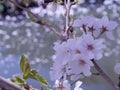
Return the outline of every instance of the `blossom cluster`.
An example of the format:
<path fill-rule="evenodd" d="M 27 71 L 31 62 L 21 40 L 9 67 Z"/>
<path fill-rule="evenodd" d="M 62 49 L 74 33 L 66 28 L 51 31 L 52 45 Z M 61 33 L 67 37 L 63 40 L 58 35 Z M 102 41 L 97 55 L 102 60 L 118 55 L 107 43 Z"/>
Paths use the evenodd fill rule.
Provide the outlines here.
<path fill-rule="evenodd" d="M 102 56 L 102 51 L 104 47 L 103 42 L 103 40 L 101 39 L 96 39 L 96 40 L 89 34 L 83 34 L 81 37 L 68 39 L 66 42 L 59 43 L 55 43 L 54 49 L 56 52 L 56 56 L 54 60 L 52 61 L 54 61 L 52 69 L 53 70 L 49 73 L 51 74 L 51 78 L 52 80 L 61 79 L 62 77 L 66 77 L 66 75 L 70 75 L 72 76 L 82 74 L 86 76 L 90 76 L 91 74 L 90 69 L 93 65 L 92 61 L 90 60 L 93 59 L 97 59 L 97 60 L 101 59 L 103 55 Z"/>
<path fill-rule="evenodd" d="M 63 42 L 56 42 L 54 46 L 55 53 L 55 57 L 53 61 L 54 62 L 52 67 L 50 73 L 51 80 L 55 81 L 56 80 L 66 80 L 67 76 L 69 76 L 71 80 L 76 80 L 80 78 L 82 76 L 86 76 L 86 77 L 91 75 L 92 74 L 91 69 L 94 65 L 93 66 L 92 60 L 100 60 L 103 56 L 103 51 L 105 47 L 104 43 L 104 39 L 101 39 L 100 36 L 104 33 L 106 33 L 107 36 L 111 37 L 110 35 L 111 31 L 115 29 L 117 25 L 117 23 L 113 21 L 108 21 L 110 20 L 106 17 L 104 17 L 100 19 L 94 17 L 88 16 L 87 16 L 80 19 L 74 21 L 73 27 L 80 27 L 80 31 L 81 29 L 83 31 L 82 35 L 78 37 L 70 38 L 67 40 Z M 69 88 L 68 90 L 70 90 Z M 75 90 L 77 90 L 76 88 Z"/>
<path fill-rule="evenodd" d="M 75 20 L 73 26 L 76 27 L 81 27 L 81 29 L 84 33 L 88 33 L 92 34 L 93 37 L 98 38 L 105 32 L 106 36 L 110 39 L 113 40 L 114 38 L 112 32 L 117 26 L 118 25 L 117 22 L 113 21 L 110 21 L 107 16 L 103 16 L 102 18 L 97 18 L 90 16 L 86 16 L 81 19 L 79 19 Z"/>

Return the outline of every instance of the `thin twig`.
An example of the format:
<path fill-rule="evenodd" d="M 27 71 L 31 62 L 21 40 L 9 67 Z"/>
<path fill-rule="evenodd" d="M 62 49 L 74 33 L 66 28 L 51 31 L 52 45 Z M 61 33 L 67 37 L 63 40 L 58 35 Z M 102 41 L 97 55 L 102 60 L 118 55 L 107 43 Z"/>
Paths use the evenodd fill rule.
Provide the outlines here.
<path fill-rule="evenodd" d="M 117 83 L 116 85 L 107 74 L 102 70 L 94 60 L 93 58 L 92 61 L 94 65 L 94 66 L 99 73 L 111 86 L 116 90 L 120 90 L 118 86 L 117 87 Z"/>
<path fill-rule="evenodd" d="M 56 30 L 53 26 L 44 21 L 39 17 L 37 16 L 39 15 L 37 15 L 32 12 L 31 13 L 31 9 L 30 11 L 29 9 L 22 6 L 13 0 L 9 0 L 11 3 L 18 7 L 22 9 L 28 13 L 29 13 L 33 16 L 35 17 L 36 21 L 35 22 L 41 25 L 43 25 L 47 27 L 48 28 L 58 36 L 63 40 L 66 38 L 64 36 L 63 37 L 61 33 Z"/>
<path fill-rule="evenodd" d="M 67 34 L 69 26 L 69 21 L 70 17 L 69 14 L 70 16 L 70 11 L 71 5 L 70 0 L 66 0 L 68 1 L 64 0 L 64 4 L 66 12 L 65 13 L 65 35 L 67 36 L 69 34 Z"/>
<path fill-rule="evenodd" d="M 97 73 L 92 73 L 92 75 L 100 76 L 99 75 L 101 74 Z"/>

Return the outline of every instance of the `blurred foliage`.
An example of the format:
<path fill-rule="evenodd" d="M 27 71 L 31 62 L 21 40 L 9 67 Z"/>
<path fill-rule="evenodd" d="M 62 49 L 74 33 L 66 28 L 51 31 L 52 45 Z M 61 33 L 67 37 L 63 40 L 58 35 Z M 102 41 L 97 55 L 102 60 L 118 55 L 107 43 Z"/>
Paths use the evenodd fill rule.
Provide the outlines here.
<path fill-rule="evenodd" d="M 40 82 L 41 84 L 45 86 L 49 86 L 48 82 L 46 80 L 43 76 L 39 75 L 38 76 L 38 71 L 34 69 L 31 68 L 29 64 L 28 60 L 26 56 L 22 55 L 21 57 L 20 64 L 20 68 L 22 72 L 22 76 L 16 76 L 12 78 L 11 79 L 12 83 L 13 81 L 14 83 L 19 85 L 25 88 L 29 87 L 28 86 L 27 82 L 25 81 L 28 79 L 33 79 Z"/>

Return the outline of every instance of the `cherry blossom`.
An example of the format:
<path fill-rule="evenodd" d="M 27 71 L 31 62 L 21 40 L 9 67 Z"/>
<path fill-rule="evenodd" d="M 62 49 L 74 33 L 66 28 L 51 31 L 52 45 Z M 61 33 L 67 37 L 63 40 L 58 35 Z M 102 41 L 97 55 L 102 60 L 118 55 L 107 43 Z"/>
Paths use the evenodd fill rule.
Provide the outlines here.
<path fill-rule="evenodd" d="M 86 76 L 90 76 L 91 74 L 90 70 L 93 65 L 91 61 L 91 59 L 100 60 L 103 56 L 103 51 L 104 47 L 103 40 L 101 39 L 94 39 L 94 38 L 91 34 L 87 33 L 89 34 L 84 34 L 80 37 L 76 38 L 71 38 L 66 41 L 62 42 L 56 42 L 54 47 L 55 53 L 55 57 L 53 61 L 53 65 L 50 72 L 50 76 L 53 81 L 57 80 L 56 79 L 60 80 L 59 79 L 67 77 L 67 75 L 71 75 L 71 77 L 74 75 L 80 75 L 81 73 L 85 75 Z"/>
<path fill-rule="evenodd" d="M 81 81 L 77 81 L 75 84 L 75 86 L 74 90 L 84 90 L 81 88 L 80 87 L 82 83 Z"/>
<path fill-rule="evenodd" d="M 51 69 L 50 74 L 51 80 L 55 81 L 56 79 L 60 80 L 62 78 L 66 78 L 67 70 L 68 68 L 65 66 L 58 63 L 56 64 L 55 62 L 53 66 Z"/>
<path fill-rule="evenodd" d="M 68 44 L 65 46 L 69 47 L 69 48 L 71 52 L 72 56 L 76 54 L 80 54 L 84 53 L 84 48 L 82 46 L 82 40 L 81 42 L 80 38 L 76 38 L 74 39 L 68 39 L 66 44 Z"/>
<path fill-rule="evenodd" d="M 95 21 L 94 17 L 90 16 L 86 16 L 80 19 L 75 20 L 73 26 L 76 27 L 82 27 L 87 25 L 88 27 L 88 25 L 93 23 Z"/>
<path fill-rule="evenodd" d="M 109 31 L 110 30 L 114 30 L 117 26 L 118 25 L 117 22 L 113 21 L 110 21 L 107 16 L 103 16 L 99 21 L 100 27 L 103 27 L 101 28 Z"/>
<path fill-rule="evenodd" d="M 101 36 L 102 33 L 103 35 L 104 31 L 106 35 L 109 39 L 113 40 L 114 39 L 113 35 L 111 31 L 115 29 L 117 26 L 118 25 L 117 22 L 113 21 L 110 21 L 107 16 L 103 16 L 102 18 L 97 18 L 90 16 L 86 16 L 80 19 L 75 20 L 73 24 L 73 27 L 80 27 L 83 32 L 86 33 L 92 33 L 90 34 L 96 38 L 99 38 L 97 37 Z"/>
<path fill-rule="evenodd" d="M 92 65 L 93 67 L 93 64 L 89 58 L 84 55 L 78 54 L 76 55 L 75 55 L 71 61 L 69 63 L 71 70 L 71 74 L 78 74 L 82 73 L 86 76 L 90 76 L 91 74 L 90 69 Z"/>
<path fill-rule="evenodd" d="M 110 40 L 114 40 L 114 36 L 112 32 L 117 27 L 118 24 L 117 24 L 117 22 L 114 21 L 109 21 L 108 17 L 107 16 L 102 17 L 102 19 L 99 20 L 99 23 L 102 31 L 101 32 L 105 32 L 106 36 L 107 36 L 107 38 L 109 38 Z M 106 32 L 105 32 L 106 31 Z"/>
<path fill-rule="evenodd" d="M 83 74 L 75 74 L 71 75 L 70 79 L 71 81 L 75 81 L 79 79 L 84 77 Z"/>
<path fill-rule="evenodd" d="M 55 82 L 54 88 L 55 86 L 55 90 L 71 90 L 70 85 L 68 81 L 69 80 L 64 79 L 66 80 L 61 81 L 57 80 Z M 84 90 L 80 87 L 82 83 L 81 81 L 77 81 L 75 84 L 74 90 Z"/>
<path fill-rule="evenodd" d="M 70 90 L 70 85 L 68 81 L 69 80 L 65 80 L 61 81 L 57 80 L 55 82 L 55 86 L 56 90 Z"/>
<path fill-rule="evenodd" d="M 73 26 L 74 27 L 80 27 L 81 29 L 84 33 L 87 33 L 92 32 L 90 33 L 97 37 L 100 33 L 99 27 L 100 29 L 99 25 L 98 21 L 99 22 L 98 20 L 100 19 L 90 16 L 86 16 L 80 19 L 75 20 Z"/>
<path fill-rule="evenodd" d="M 102 39 L 95 39 L 89 34 L 86 35 L 85 33 L 83 36 L 82 34 L 82 44 L 85 49 L 86 53 L 84 54 L 89 55 L 87 56 L 91 59 L 93 59 L 93 58 L 98 60 L 102 58 L 103 54 L 102 56 L 102 51 L 105 46 L 103 43 L 104 40 Z"/>

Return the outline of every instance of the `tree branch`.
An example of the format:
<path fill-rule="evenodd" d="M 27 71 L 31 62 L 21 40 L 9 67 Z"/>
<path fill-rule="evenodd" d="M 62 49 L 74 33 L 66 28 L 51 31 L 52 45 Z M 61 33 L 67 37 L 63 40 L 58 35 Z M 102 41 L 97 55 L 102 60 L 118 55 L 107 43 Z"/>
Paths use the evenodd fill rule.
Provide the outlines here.
<path fill-rule="evenodd" d="M 22 9 L 33 16 L 34 18 L 35 16 L 35 22 L 41 25 L 43 25 L 50 29 L 50 30 L 58 36 L 63 40 L 65 40 L 65 37 L 59 32 L 51 25 L 46 22 L 45 22 L 39 17 L 37 16 L 39 15 L 37 15 L 32 12 L 31 13 L 31 9 L 30 11 L 29 9 L 24 7 L 20 5 L 16 2 L 13 0 L 9 0 L 11 3 L 18 7 Z"/>
<path fill-rule="evenodd" d="M 102 70 L 94 60 L 93 58 L 92 61 L 94 65 L 94 66 L 99 73 L 111 86 L 116 90 L 120 90 L 118 86 L 117 87 L 117 83 L 116 85 L 107 74 Z"/>
<path fill-rule="evenodd" d="M 65 35 L 68 36 L 68 32 L 67 34 L 68 31 L 69 25 L 70 21 L 69 23 L 70 19 L 69 21 L 70 17 L 70 11 L 71 5 L 70 0 L 64 0 L 64 6 L 66 11 L 65 12 Z"/>
<path fill-rule="evenodd" d="M 22 88 L 19 86 L 6 79 L 2 77 L 0 77 L 0 90 L 25 90 L 27 89 Z"/>

